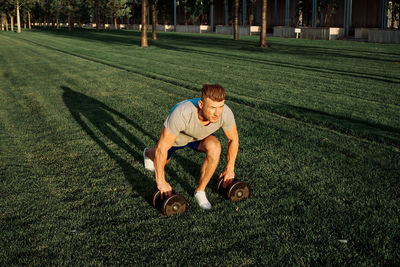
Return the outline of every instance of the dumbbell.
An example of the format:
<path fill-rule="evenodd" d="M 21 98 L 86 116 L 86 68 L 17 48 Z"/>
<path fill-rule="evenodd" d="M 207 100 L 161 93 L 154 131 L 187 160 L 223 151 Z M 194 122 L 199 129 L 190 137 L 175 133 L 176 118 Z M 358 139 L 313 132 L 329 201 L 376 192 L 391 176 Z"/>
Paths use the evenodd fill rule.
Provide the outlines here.
<path fill-rule="evenodd" d="M 153 197 L 153 207 L 161 211 L 164 215 L 168 216 L 176 214 L 184 213 L 188 208 L 188 204 L 185 198 L 181 195 L 176 194 L 175 191 L 172 191 L 172 195 L 166 198 L 162 199 L 161 198 L 161 191 L 157 191 Z"/>
<path fill-rule="evenodd" d="M 235 202 L 240 201 L 249 197 L 250 195 L 250 187 L 247 183 L 240 181 L 235 178 L 225 189 L 223 186 L 224 179 L 222 176 L 219 181 L 217 187 L 217 191 L 221 196 L 225 197 L 225 198 Z"/>

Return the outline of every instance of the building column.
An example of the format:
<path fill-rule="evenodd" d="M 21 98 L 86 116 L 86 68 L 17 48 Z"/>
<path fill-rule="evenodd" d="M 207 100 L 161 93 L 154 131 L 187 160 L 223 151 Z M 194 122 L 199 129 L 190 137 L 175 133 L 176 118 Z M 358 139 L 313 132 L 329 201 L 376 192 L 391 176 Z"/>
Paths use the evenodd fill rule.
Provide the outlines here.
<path fill-rule="evenodd" d="M 254 18 L 253 25 L 256 25 L 258 22 L 258 15 L 257 17 L 258 12 L 258 8 L 257 3 L 254 7 Z"/>
<path fill-rule="evenodd" d="M 176 31 L 177 17 L 177 12 L 176 8 L 177 10 L 176 0 L 172 0 L 174 4 L 174 31 Z"/>
<path fill-rule="evenodd" d="M 352 1 L 354 0 L 349 0 L 349 27 L 353 26 L 352 25 Z"/>
<path fill-rule="evenodd" d="M 320 27 L 323 27 L 324 26 L 324 22 L 323 19 L 324 21 L 324 16 L 322 15 L 324 15 L 322 11 L 322 8 L 320 11 Z"/>
<path fill-rule="evenodd" d="M 274 0 L 274 11 L 273 20 L 274 26 L 277 26 L 277 0 Z"/>
<path fill-rule="evenodd" d="M 210 0 L 210 20 L 211 32 L 214 32 L 214 0 Z"/>
<path fill-rule="evenodd" d="M 349 37 L 349 29 L 352 23 L 352 0 L 345 0 L 344 3 L 345 3 L 344 8 L 344 25 L 345 37 Z"/>
<path fill-rule="evenodd" d="M 286 0 L 285 7 L 285 26 L 288 27 L 289 27 L 289 23 L 290 9 L 290 0 Z"/>
<path fill-rule="evenodd" d="M 243 0 L 242 3 L 243 3 L 242 6 L 242 15 L 243 13 L 242 18 L 242 24 L 244 27 L 246 20 L 247 11 L 246 4 L 246 0 Z"/>
<path fill-rule="evenodd" d="M 316 27 L 316 23 L 317 11 L 317 0 L 312 0 L 312 27 Z"/>
<path fill-rule="evenodd" d="M 387 21 L 388 5 L 388 1 L 386 0 L 382 0 L 382 12 L 381 19 L 382 17 L 381 24 L 381 28 L 383 29 L 387 29 Z"/>
<path fill-rule="evenodd" d="M 344 0 L 344 21 L 343 25 L 344 27 L 345 37 L 348 37 L 349 32 L 348 19 L 348 0 Z"/>
<path fill-rule="evenodd" d="M 225 20 L 225 25 L 227 26 L 229 23 L 229 10 L 228 1 L 226 1 L 224 2 L 225 14 L 224 18 Z"/>

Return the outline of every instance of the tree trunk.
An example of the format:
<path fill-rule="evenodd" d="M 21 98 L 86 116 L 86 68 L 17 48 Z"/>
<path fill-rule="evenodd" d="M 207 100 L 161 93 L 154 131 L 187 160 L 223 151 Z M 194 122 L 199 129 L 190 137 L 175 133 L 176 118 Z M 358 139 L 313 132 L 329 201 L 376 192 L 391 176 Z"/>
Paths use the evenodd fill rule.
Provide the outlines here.
<path fill-rule="evenodd" d="M 30 10 L 28 10 L 28 27 L 30 31 L 31 29 L 31 17 Z"/>
<path fill-rule="evenodd" d="M 250 29 L 252 25 L 253 27 L 254 17 L 254 6 L 252 2 L 250 4 L 251 6 L 249 8 L 249 23 Z"/>
<path fill-rule="evenodd" d="M 1 31 L 4 31 L 5 29 L 5 25 L 7 25 L 8 24 L 7 19 L 7 18 L 6 14 L 2 13 L 0 13 L 0 17 Z"/>
<path fill-rule="evenodd" d="M 234 21 L 234 40 L 238 40 L 239 38 L 239 34 L 238 30 L 239 31 L 238 27 L 239 21 L 239 0 L 235 0 L 235 6 L 234 10 L 235 8 Z"/>
<path fill-rule="evenodd" d="M 152 40 L 157 40 L 157 29 L 156 12 L 156 4 L 155 0 L 152 0 L 151 2 L 151 6 L 152 22 Z"/>
<path fill-rule="evenodd" d="M 96 31 L 99 31 L 100 23 L 99 5 L 99 0 L 96 0 L 95 5 L 96 21 Z"/>
<path fill-rule="evenodd" d="M 14 31 L 14 18 L 11 14 L 10 17 L 10 21 L 11 27 L 11 31 Z"/>
<path fill-rule="evenodd" d="M 142 21 L 141 38 L 141 47 L 146 47 L 148 46 L 147 33 L 147 0 L 142 0 Z"/>
<path fill-rule="evenodd" d="M 19 0 L 17 0 L 17 8 L 16 6 L 17 12 L 17 32 L 20 33 L 21 33 L 21 29 L 20 16 L 20 11 Z"/>
<path fill-rule="evenodd" d="M 395 4 L 393 0 L 392 4 L 391 13 L 391 18 L 390 29 L 394 29 L 396 18 L 397 15 L 395 11 L 395 7 L 396 3 Z"/>
<path fill-rule="evenodd" d="M 5 16 L 6 28 L 6 32 L 8 32 L 8 22 L 7 15 Z"/>
<path fill-rule="evenodd" d="M 262 0 L 262 23 L 260 37 L 260 47 L 267 47 L 266 32 L 267 34 L 267 0 Z"/>
<path fill-rule="evenodd" d="M 68 16 L 68 31 L 71 32 L 72 32 L 73 28 L 72 21 L 72 17 L 71 10 L 72 12 L 71 0 L 67 0 Z"/>
<path fill-rule="evenodd" d="M 117 30 L 118 28 L 117 21 L 117 17 L 116 4 L 116 0 L 114 0 L 113 3 L 113 18 L 114 30 Z"/>
<path fill-rule="evenodd" d="M 330 12 L 331 12 L 330 9 L 330 4 L 327 5 L 325 16 L 324 19 L 324 26 L 326 27 L 329 25 L 327 25 Z"/>

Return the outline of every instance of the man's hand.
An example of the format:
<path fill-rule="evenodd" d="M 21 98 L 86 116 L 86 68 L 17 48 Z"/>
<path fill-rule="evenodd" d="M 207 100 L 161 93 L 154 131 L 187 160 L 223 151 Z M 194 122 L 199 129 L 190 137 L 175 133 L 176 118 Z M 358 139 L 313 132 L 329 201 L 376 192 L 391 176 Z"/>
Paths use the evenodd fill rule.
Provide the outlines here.
<path fill-rule="evenodd" d="M 235 178 L 235 174 L 233 170 L 227 170 L 227 169 L 222 173 L 221 173 L 219 178 L 222 178 L 222 176 L 224 180 L 223 184 L 224 189 L 225 188 L 231 184 L 232 183 L 234 178 Z"/>
<path fill-rule="evenodd" d="M 165 199 L 171 196 L 172 194 L 172 188 L 169 183 L 165 181 L 164 183 L 157 184 L 158 190 L 160 191 L 161 195 L 161 199 Z"/>

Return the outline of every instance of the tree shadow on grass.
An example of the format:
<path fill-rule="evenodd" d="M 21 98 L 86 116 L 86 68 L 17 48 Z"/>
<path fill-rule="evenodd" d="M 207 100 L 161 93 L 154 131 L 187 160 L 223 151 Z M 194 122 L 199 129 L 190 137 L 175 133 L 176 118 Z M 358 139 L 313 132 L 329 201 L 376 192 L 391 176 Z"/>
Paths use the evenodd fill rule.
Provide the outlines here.
<path fill-rule="evenodd" d="M 221 55 L 226 57 L 235 54 L 236 58 L 261 62 L 263 58 L 259 56 L 265 53 L 272 54 L 289 54 L 311 58 L 318 58 L 330 56 L 328 58 L 342 59 L 369 60 L 385 62 L 394 62 L 393 58 L 400 55 L 394 52 L 392 53 L 378 52 L 373 53 L 367 50 L 348 49 L 343 47 L 313 46 L 307 43 L 286 43 L 270 41 L 274 49 L 260 49 L 253 40 L 243 39 L 235 41 L 229 40 L 225 36 L 210 34 L 203 34 L 167 33 L 161 32 L 159 40 L 155 41 L 149 40 L 149 45 L 158 47 L 164 49 L 192 53 L 205 52 L 200 50 L 201 48 L 214 49 L 219 49 L 223 47 L 224 53 L 216 53 L 217 51 L 210 51 L 210 56 Z M 78 29 L 74 32 L 69 32 L 65 29 L 42 29 L 41 32 L 57 35 L 98 42 L 110 43 L 125 46 L 139 46 L 141 32 L 121 30 L 117 31 L 109 30 L 102 30 L 97 32 L 93 29 Z M 254 57 L 245 57 L 242 55 L 237 55 L 236 51 L 245 51 L 253 53 Z M 328 71 L 334 71 L 348 73 L 349 69 L 337 69 L 327 68 Z M 265 62 L 275 64 L 283 64 L 288 62 L 266 60 Z M 364 74 L 351 71 L 349 72 L 361 75 Z M 313 67 L 311 66 L 299 65 L 299 67 Z M 383 76 L 382 78 L 397 78 L 393 77 Z M 317 66 L 316 69 L 324 69 Z M 287 64 L 290 66 L 294 64 Z"/>
<path fill-rule="evenodd" d="M 160 41 L 179 45 L 195 47 L 223 47 L 227 49 L 248 49 L 251 51 L 263 52 L 267 50 L 263 49 L 258 49 L 258 42 L 253 39 L 244 38 L 234 41 L 227 35 L 212 34 L 210 33 L 200 34 L 172 32 L 159 32 L 157 33 L 160 38 L 156 41 L 149 40 L 150 45 L 157 45 Z M 400 56 L 400 50 L 395 50 L 392 52 L 372 51 L 367 48 L 353 47 L 349 48 L 347 44 L 344 47 L 343 44 L 327 47 L 319 42 L 327 42 L 324 40 L 309 40 L 305 39 L 297 40 L 293 39 L 292 43 L 277 41 L 284 38 L 274 37 L 268 41 L 274 46 L 285 49 L 286 54 L 290 48 L 297 54 L 303 54 L 308 52 L 315 57 L 315 51 L 319 52 L 332 54 L 333 56 L 348 57 L 344 52 L 363 54 L 365 56 L 356 56 L 356 58 L 362 59 L 383 60 L 376 55 L 384 55 L 392 57 Z M 55 35 L 71 37 L 124 45 L 140 45 L 141 31 L 137 30 L 99 30 L 85 28 L 81 29 L 77 28 L 72 32 L 69 32 L 68 29 L 38 28 L 32 30 Z M 315 45 L 310 45 L 311 42 Z"/>
<path fill-rule="evenodd" d="M 238 98 L 227 97 L 227 99 L 237 103 L 258 109 L 289 119 L 293 119 L 297 121 L 336 131 L 352 137 L 384 144 L 399 149 L 400 147 L 400 128 L 393 126 L 355 118 L 350 115 L 344 115 L 332 114 L 324 111 L 303 107 L 286 104 L 274 103 L 254 100 L 252 101 L 244 101 Z M 262 124 L 265 122 L 258 122 Z"/>
<path fill-rule="evenodd" d="M 104 142 L 100 136 L 103 135 L 138 161 L 143 161 L 142 155 L 137 151 L 142 151 L 146 146 L 141 140 L 129 132 L 128 130 L 115 120 L 114 116 L 124 121 L 156 142 L 157 138 L 152 135 L 136 123 L 118 111 L 93 98 L 72 90 L 68 87 L 62 85 L 61 88 L 64 92 L 62 96 L 64 102 L 73 117 L 82 128 L 101 148 L 105 152 L 121 167 L 127 180 L 131 183 L 133 189 L 147 201 L 152 205 L 152 198 L 157 189 L 155 181 L 143 174 L 144 170 L 142 171 L 134 167 L 115 152 L 117 151 Z M 176 182 L 180 184 L 187 193 L 192 194 L 195 190 L 188 182 L 184 180 L 171 168 L 166 168 L 169 177 L 172 177 Z M 178 155 L 174 156 L 187 172 L 192 173 L 194 169 L 198 169 L 201 167 L 192 161 Z M 133 149 L 121 136 L 122 136 L 138 149 Z"/>
<path fill-rule="evenodd" d="M 308 71 L 330 75 L 339 75 L 353 78 L 357 78 L 373 80 L 380 82 L 392 83 L 397 84 L 400 80 L 398 77 L 380 74 L 370 74 L 362 72 L 353 71 L 346 69 L 340 69 L 329 67 L 314 66 L 297 63 L 286 62 L 278 60 L 266 59 L 259 57 L 258 58 L 251 56 L 243 57 L 243 56 L 228 52 L 208 51 L 184 47 L 176 45 L 161 43 L 156 43 L 155 46 L 163 49 L 176 51 L 193 55 L 195 54 L 213 57 L 226 58 L 243 62 L 247 62 L 250 64 L 260 64 L 291 69 Z M 304 56 L 303 50 L 297 50 L 291 54 Z M 260 51 L 260 48 L 241 48 L 241 50 L 245 50 Z M 345 55 L 348 59 L 351 56 Z M 278 54 L 282 52 L 274 52 Z M 289 54 L 286 51 L 285 54 Z"/>

